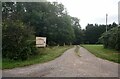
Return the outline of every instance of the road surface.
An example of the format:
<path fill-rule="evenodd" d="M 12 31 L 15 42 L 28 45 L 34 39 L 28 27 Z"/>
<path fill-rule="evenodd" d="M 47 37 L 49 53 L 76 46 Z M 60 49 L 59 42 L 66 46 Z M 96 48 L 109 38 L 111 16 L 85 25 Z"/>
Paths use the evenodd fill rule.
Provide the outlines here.
<path fill-rule="evenodd" d="M 79 52 L 81 56 L 82 57 L 77 56 L 77 55 L 74 51 L 75 47 L 72 48 L 66 51 L 63 55 L 59 57 L 54 60 L 41 64 L 37 64 L 29 66 L 23 67 L 18 68 L 10 69 L 3 70 L 3 77 L 118 77 L 118 65 L 119 64 L 115 63 L 105 60 L 98 58 L 82 47 L 80 47 Z"/>

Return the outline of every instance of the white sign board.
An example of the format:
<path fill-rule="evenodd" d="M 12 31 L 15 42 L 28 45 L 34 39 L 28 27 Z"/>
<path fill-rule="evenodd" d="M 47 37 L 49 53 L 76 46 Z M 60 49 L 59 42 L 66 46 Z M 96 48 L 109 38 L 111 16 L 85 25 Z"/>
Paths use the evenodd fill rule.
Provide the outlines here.
<path fill-rule="evenodd" d="M 36 37 L 36 47 L 46 47 L 46 37 Z"/>

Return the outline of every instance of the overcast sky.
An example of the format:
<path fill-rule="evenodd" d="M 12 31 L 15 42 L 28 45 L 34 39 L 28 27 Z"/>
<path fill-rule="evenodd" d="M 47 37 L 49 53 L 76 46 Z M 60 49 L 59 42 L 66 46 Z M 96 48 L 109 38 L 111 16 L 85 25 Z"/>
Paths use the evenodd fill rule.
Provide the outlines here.
<path fill-rule="evenodd" d="M 89 23 L 96 24 L 94 23 L 101 24 L 105 24 L 105 17 L 107 12 L 108 16 L 108 23 L 110 24 L 114 22 L 118 23 L 118 3 L 120 0 L 47 0 L 50 1 L 56 1 L 63 4 L 67 10 L 69 14 L 70 15 L 74 17 L 76 17 L 80 19 L 80 24 L 82 28 L 86 28 L 84 27 Z"/>

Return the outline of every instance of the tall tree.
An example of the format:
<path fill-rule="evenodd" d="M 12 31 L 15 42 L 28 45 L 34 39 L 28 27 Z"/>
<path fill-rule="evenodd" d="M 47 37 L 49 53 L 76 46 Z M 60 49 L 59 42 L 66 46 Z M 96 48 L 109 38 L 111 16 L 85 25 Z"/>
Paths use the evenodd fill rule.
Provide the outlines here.
<path fill-rule="evenodd" d="M 84 37 L 85 41 L 83 42 L 93 44 L 100 43 L 99 40 L 100 36 L 104 33 L 106 29 L 106 25 L 102 25 L 94 24 L 96 25 L 90 24 L 89 23 L 86 27 L 86 29 L 84 31 L 85 36 Z M 117 27 L 117 25 L 114 21 L 113 24 L 109 24 L 108 26 L 108 30 L 113 29 L 111 28 Z"/>
<path fill-rule="evenodd" d="M 74 30 L 75 36 L 75 40 L 74 38 L 73 44 L 81 44 L 83 41 L 83 35 L 80 24 L 79 23 L 79 19 L 75 17 L 72 17 L 71 19 L 72 21 L 72 25 Z"/>

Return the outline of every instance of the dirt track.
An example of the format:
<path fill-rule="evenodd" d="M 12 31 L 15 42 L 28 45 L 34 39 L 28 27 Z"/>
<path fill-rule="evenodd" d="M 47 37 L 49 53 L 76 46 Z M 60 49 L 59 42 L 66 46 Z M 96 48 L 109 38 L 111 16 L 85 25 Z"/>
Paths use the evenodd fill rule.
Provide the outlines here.
<path fill-rule="evenodd" d="M 7 70 L 3 70 L 3 77 L 118 77 L 118 65 L 119 64 L 115 63 L 105 60 L 101 59 L 96 57 L 85 49 L 81 47 L 80 46 L 79 52 L 81 56 L 82 57 L 77 56 L 75 52 L 74 51 L 75 47 L 73 48 L 68 50 L 61 56 L 52 61 L 46 63 L 33 65 L 25 67 L 16 68 Z"/>

